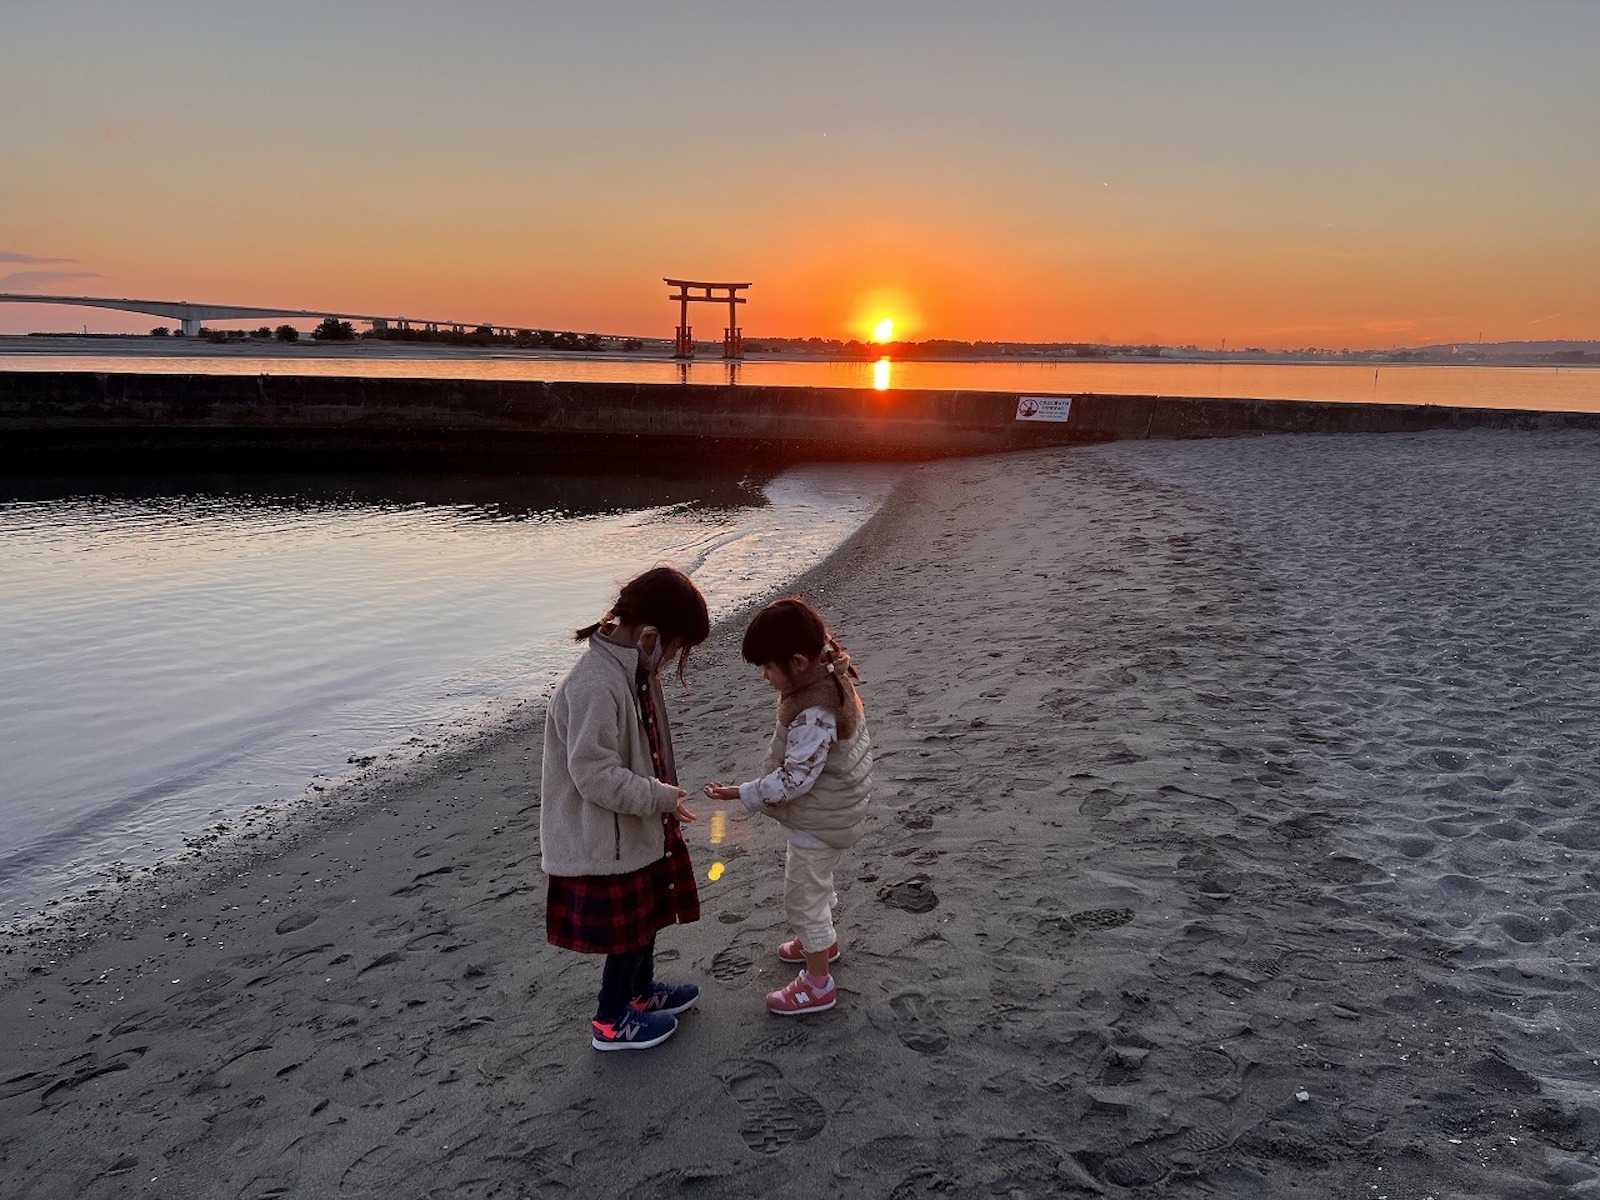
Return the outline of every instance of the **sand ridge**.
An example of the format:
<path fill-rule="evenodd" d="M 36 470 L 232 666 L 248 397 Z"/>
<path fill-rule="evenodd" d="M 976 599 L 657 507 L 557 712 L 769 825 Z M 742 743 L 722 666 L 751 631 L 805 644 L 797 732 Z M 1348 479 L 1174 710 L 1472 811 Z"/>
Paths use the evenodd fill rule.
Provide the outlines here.
<path fill-rule="evenodd" d="M 699 978 L 705 993 L 676 1038 L 649 1054 L 595 1056 L 584 1032 L 598 964 L 544 944 L 537 838 L 538 725 L 521 726 L 352 821 L 63 960 L 31 962 L 0 995 L 0 1021 L 13 1033 L 0 1062 L 0 1191 L 9 1196 L 609 1196 L 888 1195 L 1567 1196 L 1600 1187 L 1600 1114 L 1581 1101 L 1580 1018 L 1596 1011 L 1584 905 L 1596 883 L 1576 810 L 1594 769 L 1579 758 L 1586 720 L 1582 643 L 1496 637 L 1494 597 L 1457 615 L 1483 628 L 1483 662 L 1430 701 L 1436 624 L 1380 642 L 1331 596 L 1363 571 L 1393 578 L 1396 544 L 1430 545 L 1469 526 L 1492 483 L 1496 509 L 1532 521 L 1548 488 L 1573 471 L 1568 527 L 1591 521 L 1599 441 L 1591 435 L 1449 434 L 1113 446 L 940 463 L 918 469 L 879 516 L 796 589 L 828 613 L 860 664 L 880 765 L 870 833 L 842 867 L 840 1007 L 805 1021 L 769 1017 L 760 996 L 782 982 L 781 838 L 772 824 L 730 813 L 728 840 L 713 849 L 704 819 L 689 837 L 699 869 L 724 860 L 723 879 L 703 885 L 704 919 L 661 936 L 661 973 Z M 725 627 L 696 655 L 695 694 L 670 697 L 685 781 L 749 777 L 771 722 L 771 697 Z M 1570 689 L 1539 688 L 1509 725 L 1524 757 L 1467 766 L 1507 738 L 1504 703 L 1464 704 L 1487 679 L 1527 680 L 1528 657 L 1570 671 Z M 1429 462 L 1461 469 L 1418 488 L 1416 520 L 1388 530 L 1347 519 Z M 1515 606 L 1549 605 L 1548 557 L 1492 568 L 1519 547 L 1514 536 L 1491 556 L 1491 580 L 1528 577 Z M 1482 852 L 1501 792 L 1523 787 L 1523 809 L 1516 856 Z M 1469 587 L 1483 573 L 1457 558 L 1411 554 L 1417 588 Z M 1494 913 L 1536 920 L 1534 898 L 1574 918 L 1543 939 L 1521 940 Z M 1575 1053 L 1531 1054 L 1512 1041 L 1519 1020 Z M 1562 570 L 1593 582 L 1596 558 L 1572 554 Z M 1552 783 L 1575 803 L 1540 807 Z M 1377 610 L 1401 594 L 1366 589 Z"/>

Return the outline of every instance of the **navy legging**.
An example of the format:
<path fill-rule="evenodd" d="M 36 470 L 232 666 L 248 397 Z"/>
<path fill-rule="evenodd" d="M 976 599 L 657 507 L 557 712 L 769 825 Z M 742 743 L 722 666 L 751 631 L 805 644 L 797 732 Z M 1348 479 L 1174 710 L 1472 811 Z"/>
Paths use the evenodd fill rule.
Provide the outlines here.
<path fill-rule="evenodd" d="M 622 1017 L 629 1002 L 635 998 L 649 995 L 654 985 L 653 968 L 654 936 L 647 945 L 637 950 L 606 955 L 602 975 L 602 980 L 595 1019 L 607 1024 L 613 1023 Z"/>

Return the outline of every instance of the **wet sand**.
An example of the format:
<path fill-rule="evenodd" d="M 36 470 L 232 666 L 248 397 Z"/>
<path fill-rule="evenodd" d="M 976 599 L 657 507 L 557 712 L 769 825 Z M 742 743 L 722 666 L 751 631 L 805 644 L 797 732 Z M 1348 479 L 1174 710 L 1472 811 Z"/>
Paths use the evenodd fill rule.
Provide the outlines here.
<path fill-rule="evenodd" d="M 828 613 L 860 663 L 879 759 L 875 817 L 842 873 L 840 1007 L 804 1020 L 769 1016 L 761 995 L 782 982 L 781 841 L 774 825 L 730 813 L 727 842 L 708 845 L 710 802 L 689 837 L 701 873 L 722 860 L 702 921 L 661 935 L 661 973 L 698 979 L 705 991 L 675 1038 L 651 1053 L 597 1055 L 586 1039 L 598 963 L 543 943 L 536 719 L 296 833 L 264 832 L 212 866 L 161 873 L 113 904 L 7 940 L 0 965 L 0 1193 L 9 1196 L 934 1196 L 1523 1197 L 1600 1195 L 1600 1025 L 1596 597 L 1600 595 L 1600 435 L 1457 433 L 1120 444 L 919 467 L 880 516 L 796 589 Z M 671 696 L 685 782 L 752 775 L 771 719 L 771 693 L 737 657 L 737 627 L 696 653 L 695 694 Z"/>

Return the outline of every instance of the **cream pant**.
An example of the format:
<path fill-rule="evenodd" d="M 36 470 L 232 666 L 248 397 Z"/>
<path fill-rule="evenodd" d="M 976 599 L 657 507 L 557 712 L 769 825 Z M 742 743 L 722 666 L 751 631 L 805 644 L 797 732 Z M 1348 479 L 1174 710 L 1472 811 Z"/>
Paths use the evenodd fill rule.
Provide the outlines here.
<path fill-rule="evenodd" d="M 786 916 L 805 950 L 815 953 L 828 949 L 837 939 L 832 913 L 838 903 L 834 882 L 835 867 L 845 851 L 832 848 L 815 849 L 795 846 L 791 843 L 787 846 L 784 900 Z"/>

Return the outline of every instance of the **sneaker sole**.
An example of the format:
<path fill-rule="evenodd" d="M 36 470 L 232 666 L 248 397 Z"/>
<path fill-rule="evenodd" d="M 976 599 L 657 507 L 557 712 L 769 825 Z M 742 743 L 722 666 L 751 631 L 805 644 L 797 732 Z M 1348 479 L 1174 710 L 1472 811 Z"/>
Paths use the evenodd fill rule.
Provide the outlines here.
<path fill-rule="evenodd" d="M 675 1027 L 662 1035 L 649 1040 L 629 1041 L 603 1041 L 597 1038 L 591 1038 L 591 1044 L 595 1050 L 604 1052 L 622 1050 L 639 1050 L 651 1048 L 660 1044 L 672 1036 L 677 1031 Z"/>
<path fill-rule="evenodd" d="M 775 1015 L 790 1017 L 802 1016 L 831 1010 L 837 1003 L 837 996 L 826 1003 L 811 1005 L 801 1009 L 778 1009 L 769 1007 L 769 1012 Z"/>

